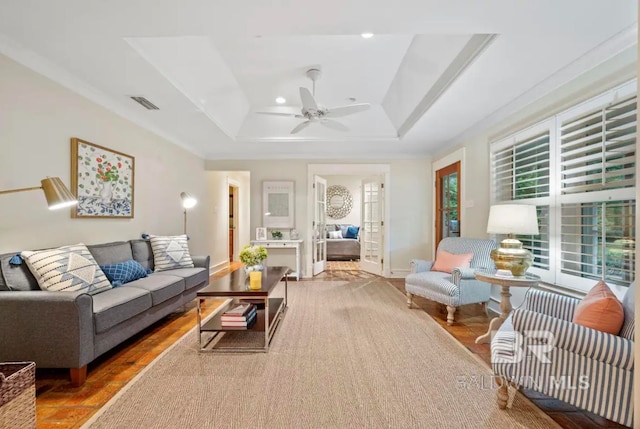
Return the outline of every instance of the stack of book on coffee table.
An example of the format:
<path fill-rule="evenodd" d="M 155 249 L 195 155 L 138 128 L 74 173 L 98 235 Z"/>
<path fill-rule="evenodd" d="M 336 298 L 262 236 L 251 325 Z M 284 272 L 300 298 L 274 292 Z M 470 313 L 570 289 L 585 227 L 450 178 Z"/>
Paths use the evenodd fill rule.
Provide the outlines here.
<path fill-rule="evenodd" d="M 237 305 L 229 310 L 228 310 L 221 315 L 221 327 L 226 330 L 228 329 L 235 330 L 245 330 L 250 328 L 255 324 L 257 317 L 257 309 L 255 305 L 250 303 L 245 303 Z"/>

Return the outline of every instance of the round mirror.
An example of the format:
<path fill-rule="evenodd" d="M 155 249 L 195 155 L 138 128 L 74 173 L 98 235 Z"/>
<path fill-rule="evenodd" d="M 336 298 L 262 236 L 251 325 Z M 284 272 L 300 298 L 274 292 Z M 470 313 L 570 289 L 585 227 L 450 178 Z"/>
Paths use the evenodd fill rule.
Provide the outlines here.
<path fill-rule="evenodd" d="M 349 191 L 346 187 L 339 185 L 332 185 L 327 188 L 327 214 L 330 218 L 339 219 L 346 217 L 352 209 L 353 205 L 353 199 Z"/>

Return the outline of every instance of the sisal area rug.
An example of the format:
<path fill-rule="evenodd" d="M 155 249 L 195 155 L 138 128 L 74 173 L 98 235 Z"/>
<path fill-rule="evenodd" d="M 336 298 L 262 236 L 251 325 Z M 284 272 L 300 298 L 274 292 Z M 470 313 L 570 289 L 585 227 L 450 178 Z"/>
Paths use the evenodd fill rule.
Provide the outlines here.
<path fill-rule="evenodd" d="M 521 395 L 517 395 L 511 410 L 497 409 L 490 370 L 421 310 L 406 308 L 404 295 L 382 279 L 350 282 L 297 282 L 289 285 L 289 309 L 273 340 L 269 354 L 199 354 L 195 330 L 190 332 L 156 360 L 85 424 L 86 428 L 418 428 L 554 428 L 555 423 Z"/>

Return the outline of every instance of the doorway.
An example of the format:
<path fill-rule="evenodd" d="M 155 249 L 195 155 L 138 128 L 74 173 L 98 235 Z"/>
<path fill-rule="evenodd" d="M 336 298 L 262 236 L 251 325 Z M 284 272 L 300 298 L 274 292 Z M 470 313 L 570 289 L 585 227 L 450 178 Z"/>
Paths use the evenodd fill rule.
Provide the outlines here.
<path fill-rule="evenodd" d="M 229 229 L 228 232 L 229 254 L 229 262 L 234 262 L 234 256 L 237 252 L 238 248 L 238 236 L 239 208 L 239 187 L 231 184 L 229 184 L 228 189 L 229 198 L 228 203 L 228 210 L 229 216 L 228 225 Z"/>
<path fill-rule="evenodd" d="M 461 179 L 461 163 L 458 161 L 436 171 L 436 193 L 436 211 L 435 216 L 436 248 L 443 238 L 450 237 L 459 237 L 461 225 L 460 213 Z"/>

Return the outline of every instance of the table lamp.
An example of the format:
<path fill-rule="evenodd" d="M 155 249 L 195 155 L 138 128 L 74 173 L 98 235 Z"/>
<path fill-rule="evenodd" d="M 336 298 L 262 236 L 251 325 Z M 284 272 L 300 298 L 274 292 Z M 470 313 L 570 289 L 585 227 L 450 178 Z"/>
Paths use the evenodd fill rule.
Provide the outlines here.
<path fill-rule="evenodd" d="M 522 242 L 515 238 L 514 234 L 539 235 L 536 206 L 532 205 L 508 204 L 491 206 L 487 228 L 487 234 L 505 234 L 509 236 L 500 242 L 500 247 L 491 251 L 491 258 L 494 262 L 498 270 L 497 275 L 516 276 L 523 276 L 533 262 L 533 255 L 529 250 L 522 248 Z"/>
<path fill-rule="evenodd" d="M 182 205 L 184 209 L 184 233 L 186 236 L 187 232 L 187 209 L 190 208 L 194 207 L 197 203 L 197 201 L 194 197 L 189 194 L 185 192 L 181 192 L 180 196 L 182 201 Z"/>
<path fill-rule="evenodd" d="M 41 180 L 41 186 L 37 187 L 32 187 L 0 191 L 0 194 L 5 194 L 28 191 L 42 189 L 45 195 L 49 209 L 51 210 L 55 210 L 76 205 L 78 202 L 75 196 L 67 188 L 59 177 L 48 177 Z"/>

